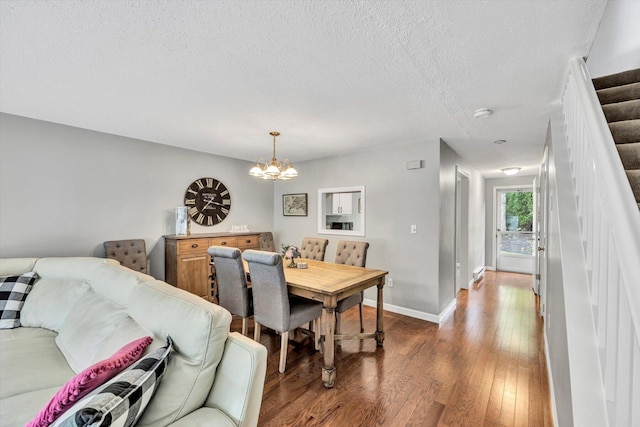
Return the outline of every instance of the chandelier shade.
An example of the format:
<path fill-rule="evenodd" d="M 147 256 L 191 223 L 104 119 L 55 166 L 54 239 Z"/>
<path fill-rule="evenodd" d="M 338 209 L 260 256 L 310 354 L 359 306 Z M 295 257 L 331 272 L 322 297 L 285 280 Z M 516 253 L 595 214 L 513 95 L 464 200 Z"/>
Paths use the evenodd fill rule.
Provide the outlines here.
<path fill-rule="evenodd" d="M 269 134 L 273 137 L 273 153 L 271 161 L 268 164 L 264 158 L 259 158 L 249 172 L 249 175 L 258 178 L 275 181 L 276 180 L 287 180 L 298 177 L 298 173 L 293 164 L 290 160 L 285 159 L 281 162 L 278 161 L 276 157 L 276 137 L 281 134 L 278 132 L 274 131 Z"/>

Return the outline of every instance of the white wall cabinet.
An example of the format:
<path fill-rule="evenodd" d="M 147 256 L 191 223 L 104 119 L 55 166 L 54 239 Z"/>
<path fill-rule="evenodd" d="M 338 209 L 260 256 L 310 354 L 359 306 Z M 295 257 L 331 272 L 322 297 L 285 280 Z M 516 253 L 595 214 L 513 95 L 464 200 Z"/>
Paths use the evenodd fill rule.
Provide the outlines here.
<path fill-rule="evenodd" d="M 353 213 L 353 193 L 334 193 L 332 197 L 332 214 L 336 215 L 351 214 Z"/>

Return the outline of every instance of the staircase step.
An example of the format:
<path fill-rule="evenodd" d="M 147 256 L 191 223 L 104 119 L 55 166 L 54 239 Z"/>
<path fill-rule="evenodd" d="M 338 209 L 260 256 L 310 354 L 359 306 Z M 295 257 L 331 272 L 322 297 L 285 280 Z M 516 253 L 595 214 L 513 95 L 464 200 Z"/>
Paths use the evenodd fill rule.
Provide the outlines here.
<path fill-rule="evenodd" d="M 601 104 L 603 105 L 620 102 L 636 99 L 640 99 L 640 83 L 633 83 L 631 84 L 603 89 L 597 91 L 597 95 Z"/>
<path fill-rule="evenodd" d="M 596 90 L 618 86 L 625 85 L 632 83 L 640 82 L 640 68 L 631 70 L 619 73 L 601 77 L 593 79 L 593 83 Z"/>
<path fill-rule="evenodd" d="M 626 173 L 628 179 L 630 183 L 637 203 L 640 203 L 640 169 L 636 170 L 627 170 Z"/>
<path fill-rule="evenodd" d="M 625 170 L 640 169 L 640 142 L 635 142 L 637 143 L 618 144 L 616 146 Z"/>
<path fill-rule="evenodd" d="M 627 120 L 640 119 L 640 99 L 632 100 L 611 104 L 603 105 L 602 108 L 608 123 Z"/>
<path fill-rule="evenodd" d="M 627 143 L 640 142 L 640 119 L 636 119 L 610 123 L 609 126 L 614 140 L 616 144 L 622 144 Z"/>

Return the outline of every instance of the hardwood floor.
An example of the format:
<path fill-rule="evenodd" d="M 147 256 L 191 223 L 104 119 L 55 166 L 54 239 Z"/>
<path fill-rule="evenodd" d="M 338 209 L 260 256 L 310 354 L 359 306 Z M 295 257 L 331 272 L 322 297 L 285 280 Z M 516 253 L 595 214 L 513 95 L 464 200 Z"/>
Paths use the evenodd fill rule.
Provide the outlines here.
<path fill-rule="evenodd" d="M 337 381 L 334 389 L 324 389 L 321 380 L 322 355 L 313 350 L 311 341 L 300 334 L 295 335 L 301 344 L 289 345 L 286 374 L 278 374 L 279 336 L 263 329 L 261 341 L 268 348 L 269 357 L 259 426 L 266 426 L 488 426 L 519 426 L 544 427 L 552 425 L 549 390 L 544 351 L 542 322 L 536 311 L 536 299 L 530 288 L 531 276 L 518 274 L 487 272 L 485 278 L 470 289 L 459 292 L 456 310 L 440 325 L 385 311 L 385 344 L 377 349 L 373 340 L 343 342 L 336 350 Z M 359 330 L 358 309 L 353 309 L 344 314 L 343 331 Z M 375 330 L 375 308 L 364 307 L 365 330 Z M 240 330 L 240 321 L 235 319 L 231 330 Z"/>

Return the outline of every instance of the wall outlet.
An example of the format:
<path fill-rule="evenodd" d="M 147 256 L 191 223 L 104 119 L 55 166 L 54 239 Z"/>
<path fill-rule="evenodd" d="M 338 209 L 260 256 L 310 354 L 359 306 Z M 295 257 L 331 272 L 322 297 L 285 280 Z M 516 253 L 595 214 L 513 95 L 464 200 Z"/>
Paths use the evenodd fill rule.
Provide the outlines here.
<path fill-rule="evenodd" d="M 413 224 L 410 229 L 411 234 L 416 234 L 417 232 L 417 225 Z"/>
<path fill-rule="evenodd" d="M 392 278 L 387 278 L 387 286 L 390 287 L 394 287 L 394 279 Z"/>

